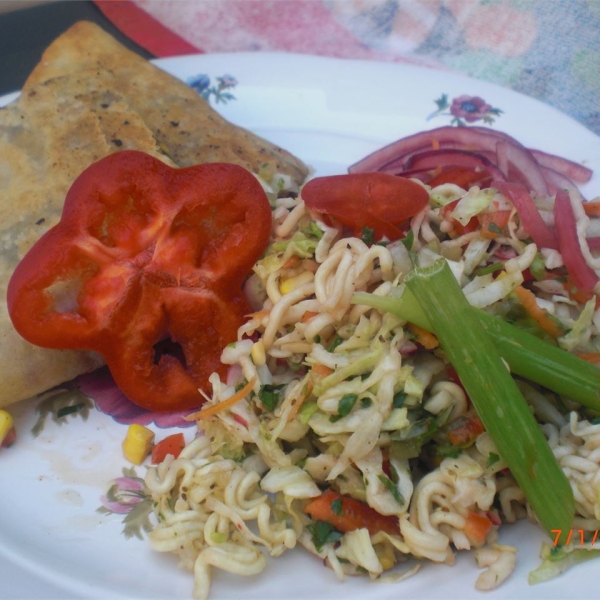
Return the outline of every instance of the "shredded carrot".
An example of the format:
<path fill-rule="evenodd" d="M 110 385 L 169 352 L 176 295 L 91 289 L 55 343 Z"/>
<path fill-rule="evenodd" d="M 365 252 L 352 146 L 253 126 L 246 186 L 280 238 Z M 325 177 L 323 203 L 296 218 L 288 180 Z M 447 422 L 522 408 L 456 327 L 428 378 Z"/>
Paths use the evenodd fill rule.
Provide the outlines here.
<path fill-rule="evenodd" d="M 432 333 L 418 326 L 413 323 L 408 323 L 408 328 L 413 335 L 416 341 L 427 350 L 431 350 L 439 346 L 439 342 L 436 336 Z"/>
<path fill-rule="evenodd" d="M 382 531 L 392 535 L 399 535 L 399 518 L 394 515 L 382 515 L 367 504 L 348 496 L 342 495 L 332 490 L 327 490 L 319 496 L 311 499 L 304 508 L 304 512 L 309 515 L 315 520 L 324 521 L 330 524 L 337 530 L 345 533 L 362 528 L 366 528 L 372 536 Z M 336 510 L 333 507 L 337 504 Z"/>
<path fill-rule="evenodd" d="M 567 292 L 572 299 L 582 304 L 586 304 L 587 302 L 595 297 L 595 294 L 592 292 L 585 292 L 577 288 L 577 287 L 572 281 L 568 280 L 563 284 Z M 600 297 L 596 296 L 596 305 L 596 309 L 600 307 Z"/>
<path fill-rule="evenodd" d="M 600 353 L 590 352 L 579 352 L 581 353 L 576 353 L 576 356 L 587 362 L 598 365 L 599 363 L 600 365 Z"/>
<path fill-rule="evenodd" d="M 314 373 L 322 376 L 325 377 L 333 373 L 335 371 L 323 364 L 318 363 L 314 365 L 313 364 L 312 370 Z"/>
<path fill-rule="evenodd" d="M 300 260 L 299 256 L 293 255 L 283 264 L 282 268 L 285 269 L 289 269 L 295 266 Z"/>
<path fill-rule="evenodd" d="M 477 546 L 483 545 L 493 525 L 492 521 L 486 516 L 473 511 L 468 511 L 465 522 L 464 532 L 471 541 Z"/>
<path fill-rule="evenodd" d="M 318 316 L 319 312 L 310 311 L 306 311 L 302 314 L 301 319 L 301 323 L 305 323 L 309 321 L 313 318 L 317 316 Z"/>
<path fill-rule="evenodd" d="M 185 420 L 191 421 L 204 419 L 231 407 L 244 398 L 253 388 L 258 378 L 254 377 L 241 389 L 229 398 L 217 404 L 212 405 L 195 413 L 189 415 L 185 417 Z"/>
<path fill-rule="evenodd" d="M 590 217 L 600 217 L 600 201 L 594 201 L 592 202 L 584 202 L 583 207 L 586 215 Z"/>
<path fill-rule="evenodd" d="M 296 416 L 300 408 L 305 401 L 305 400 L 309 398 L 314 388 L 312 381 L 308 380 L 302 395 L 296 402 L 293 406 L 289 414 L 288 422 L 292 421 Z"/>
<path fill-rule="evenodd" d="M 500 235 L 507 226 L 511 217 L 512 212 L 509 210 L 501 210 L 489 213 L 482 213 L 477 216 L 481 226 L 480 235 L 487 239 L 494 239 Z"/>
<path fill-rule="evenodd" d="M 556 322 L 548 312 L 537 304 L 535 296 L 531 291 L 522 286 L 518 286 L 514 290 L 519 300 L 525 309 L 529 316 L 533 318 L 544 331 L 553 338 L 556 339 L 564 333 L 561 326 Z"/>
<path fill-rule="evenodd" d="M 432 141 L 432 149 L 436 151 L 440 149 L 440 145 L 439 140 L 435 139 L 433 140 Z"/>
<path fill-rule="evenodd" d="M 448 425 L 446 434 L 450 442 L 454 445 L 461 445 L 468 444 L 474 441 L 479 435 L 486 430 L 478 415 L 474 410 L 470 410 L 451 421 Z"/>

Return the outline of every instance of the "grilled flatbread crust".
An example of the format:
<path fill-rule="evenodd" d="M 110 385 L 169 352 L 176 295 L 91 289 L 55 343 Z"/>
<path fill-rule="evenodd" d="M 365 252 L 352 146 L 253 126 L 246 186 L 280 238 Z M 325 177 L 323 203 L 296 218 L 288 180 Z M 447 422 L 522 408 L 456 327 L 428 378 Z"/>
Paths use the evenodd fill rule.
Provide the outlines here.
<path fill-rule="evenodd" d="M 238 164 L 255 173 L 266 172 L 288 174 L 298 185 L 307 177 L 308 169 L 301 161 L 286 151 L 223 119 L 199 94 L 184 83 L 127 49 L 93 23 L 82 21 L 74 25 L 50 45 L 27 81 L 24 89 L 50 78 L 90 68 L 104 68 L 113 72 L 117 81 L 117 89 L 128 100 L 153 133 L 164 152 L 180 167 L 207 162 L 228 162 Z"/>
<path fill-rule="evenodd" d="M 152 134 L 138 114 L 130 108 L 129 102 L 117 92 L 113 75 L 108 71 L 94 69 L 28 86 L 19 99 L 0 111 L 0 265 L 0 407 L 35 395 L 103 364 L 101 355 L 86 352 L 49 350 L 31 345 L 16 333 L 9 318 L 5 299 L 8 282 L 17 263 L 40 236 L 59 220 L 65 196 L 72 182 L 85 168 L 100 158 L 118 150 L 137 149 L 158 157 L 168 164 L 173 164 L 161 151 Z"/>

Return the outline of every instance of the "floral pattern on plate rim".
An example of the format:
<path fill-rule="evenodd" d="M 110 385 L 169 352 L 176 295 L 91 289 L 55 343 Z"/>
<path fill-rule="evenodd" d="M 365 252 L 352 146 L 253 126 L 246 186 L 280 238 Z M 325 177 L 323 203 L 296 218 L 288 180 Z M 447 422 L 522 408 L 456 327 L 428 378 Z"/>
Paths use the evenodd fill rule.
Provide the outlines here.
<path fill-rule="evenodd" d="M 205 74 L 200 74 L 187 79 L 186 83 L 200 94 L 204 98 L 209 101 L 213 98 L 216 104 L 220 103 L 224 104 L 237 98 L 228 90 L 233 89 L 238 83 L 237 79 L 230 75 L 226 74 L 220 77 L 215 77 L 216 84 L 211 84 L 211 80 L 209 76 Z"/>
<path fill-rule="evenodd" d="M 153 528 L 150 516 L 153 511 L 153 501 L 150 493 L 145 484 L 144 479 L 138 476 L 134 467 L 123 469 L 123 476 L 110 481 L 108 490 L 105 495 L 101 496 L 101 506 L 97 509 L 98 513 L 106 515 L 124 515 L 122 520 L 123 526 L 122 532 L 126 539 L 136 538 L 143 539 L 145 534 L 149 533 Z"/>
<path fill-rule="evenodd" d="M 433 100 L 437 106 L 437 110 L 430 114 L 427 118 L 428 121 L 439 116 L 451 116 L 450 125 L 462 126 L 479 121 L 483 121 L 486 125 L 492 125 L 497 117 L 501 116 L 503 112 L 501 109 L 493 107 L 482 98 L 478 96 L 461 95 L 449 101 L 448 95 L 444 93 L 440 98 Z"/>

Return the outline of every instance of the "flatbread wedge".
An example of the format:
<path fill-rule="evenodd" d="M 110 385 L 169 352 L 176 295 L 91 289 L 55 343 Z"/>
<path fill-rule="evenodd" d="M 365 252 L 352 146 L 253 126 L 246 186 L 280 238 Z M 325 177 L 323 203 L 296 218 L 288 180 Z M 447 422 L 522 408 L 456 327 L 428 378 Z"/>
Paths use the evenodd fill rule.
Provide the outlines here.
<path fill-rule="evenodd" d="M 114 73 L 117 89 L 132 105 L 153 133 L 164 152 L 180 167 L 207 162 L 228 162 L 240 165 L 255 173 L 286 174 L 297 184 L 302 184 L 309 170 L 301 161 L 285 150 L 225 120 L 194 89 L 127 49 L 93 23 L 82 21 L 74 25 L 49 46 L 26 82 L 24 89 L 51 78 L 91 68 L 107 69 Z"/>
<path fill-rule="evenodd" d="M 84 169 L 106 155 L 119 150 L 136 149 L 156 156 L 168 164 L 182 167 L 205 162 L 232 162 L 264 177 L 283 174 L 300 186 L 308 172 L 307 166 L 288 152 L 223 119 L 195 90 L 128 50 L 97 26 L 86 21 L 76 24 L 51 44 L 28 79 L 18 100 L 0 111 L 0 207 L 3 217 L 0 224 L 0 407 L 34 396 L 103 364 L 102 356 L 90 352 L 49 350 L 30 345 L 16 333 L 9 318 L 5 299 L 8 282 L 17 263 L 40 237 L 59 220 L 65 196 L 71 184 Z"/>
<path fill-rule="evenodd" d="M 102 356 L 89 352 L 49 350 L 31 345 L 16 333 L 9 318 L 6 301 L 7 285 L 15 266 L 37 239 L 59 220 L 65 196 L 72 182 L 85 168 L 100 158 L 118 150 L 137 149 L 158 157 L 168 164 L 173 164 L 161 151 L 152 133 L 126 100 L 117 92 L 113 75 L 108 70 L 91 70 L 48 80 L 40 84 L 28 86 L 19 99 L 0 111 L 0 276 L 0 407 L 28 398 L 103 364 Z"/>

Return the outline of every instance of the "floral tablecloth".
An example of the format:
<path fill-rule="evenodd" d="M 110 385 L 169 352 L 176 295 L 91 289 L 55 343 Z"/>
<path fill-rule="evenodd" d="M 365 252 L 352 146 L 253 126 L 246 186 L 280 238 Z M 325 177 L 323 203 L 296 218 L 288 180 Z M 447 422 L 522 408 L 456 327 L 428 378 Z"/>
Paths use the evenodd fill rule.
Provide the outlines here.
<path fill-rule="evenodd" d="M 496 83 L 541 100 L 570 115 L 596 133 L 600 131 L 600 0 L 97 0 L 96 5 L 126 35 L 158 57 L 202 52 L 283 51 L 341 57 L 406 62 L 441 69 L 451 70 Z"/>

